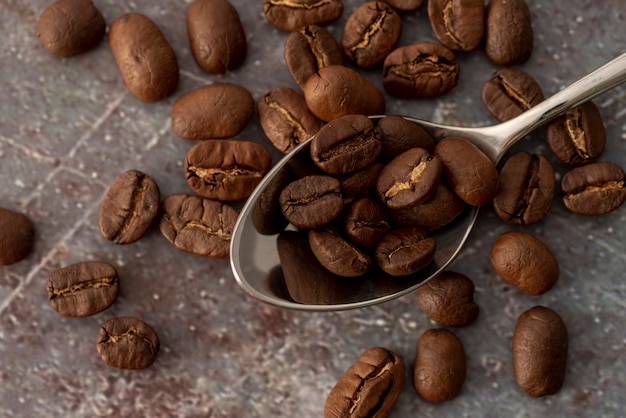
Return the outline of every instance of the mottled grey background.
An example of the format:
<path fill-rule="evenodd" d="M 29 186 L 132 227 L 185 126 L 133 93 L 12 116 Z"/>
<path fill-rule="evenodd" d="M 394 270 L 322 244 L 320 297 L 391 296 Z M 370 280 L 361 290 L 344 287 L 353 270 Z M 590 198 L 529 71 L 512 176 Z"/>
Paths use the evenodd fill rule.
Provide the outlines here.
<path fill-rule="evenodd" d="M 244 67 L 221 76 L 203 74 L 191 57 L 186 36 L 185 13 L 189 1 L 132 1 L 96 0 L 108 23 L 125 12 L 138 11 L 155 20 L 178 54 L 182 81 L 173 96 L 159 103 L 143 103 L 131 95 L 122 83 L 106 40 L 93 52 L 67 60 L 50 56 L 38 43 L 34 27 L 48 0 L 0 0 L 0 206 L 25 212 L 37 225 L 37 241 L 33 254 L 21 263 L 0 268 L 0 417 L 320 417 L 328 391 L 363 350 L 380 344 L 403 355 L 407 365 L 407 380 L 392 417 L 526 417 L 623 416 L 626 405 L 625 314 L 626 208 L 601 217 L 583 217 L 567 213 L 557 195 L 547 220 L 526 229 L 540 237 L 555 253 L 563 270 L 558 284 L 541 297 L 528 297 L 498 279 L 488 261 L 488 251 L 499 233 L 512 229 L 487 209 L 481 212 L 479 223 L 453 268 L 473 278 L 481 314 L 473 325 L 455 331 L 464 343 L 468 360 L 467 381 L 458 399 L 437 406 L 421 400 L 413 389 L 409 372 L 417 340 L 422 332 L 433 325 L 418 308 L 414 294 L 368 309 L 335 313 L 309 313 L 279 310 L 251 299 L 235 283 L 227 261 L 209 260 L 178 252 L 154 228 L 139 243 L 119 247 L 100 237 L 96 221 L 103 194 L 114 177 L 130 168 L 146 171 L 157 180 L 163 195 L 190 191 L 183 177 L 182 160 L 192 143 L 175 137 L 170 130 L 169 111 L 174 100 L 183 92 L 213 81 L 232 81 L 248 88 L 256 100 L 278 84 L 296 87 L 283 64 L 283 45 L 286 34 L 271 26 L 263 17 L 261 0 L 230 0 L 240 13 L 248 38 L 249 53 Z M 548 96 L 626 50 L 626 1 L 567 0 L 528 0 L 535 32 L 535 49 L 529 62 L 520 67 L 536 78 Z M 515 384 L 511 368 L 510 342 L 517 316 L 537 303 L 559 311 L 571 333 L 566 383 L 556 396 L 531 400 Z M 121 276 L 122 293 L 115 306 L 93 317 L 80 319 L 62 318 L 48 305 L 45 288 L 48 275 L 57 268 L 85 260 L 104 260 L 116 265 Z M 388 99 L 388 112 L 465 125 L 487 125 L 495 122 L 480 102 L 480 87 L 495 69 L 480 50 L 458 55 L 461 67 L 460 83 L 450 94 L 432 101 Z M 150 323 L 160 335 L 163 348 L 151 369 L 126 372 L 106 366 L 96 354 L 95 340 L 100 324 L 112 316 L 134 315 Z M 624 85 L 596 99 L 607 128 L 608 144 L 603 159 L 626 167 L 626 89 Z M 404 15 L 401 44 L 435 40 L 424 8 Z M 519 147 L 549 155 L 560 178 L 566 169 L 549 154 L 541 128 Z M 255 118 L 239 137 L 256 140 L 270 146 Z M 328 29 L 339 38 L 345 17 L 363 1 L 345 1 L 345 15 Z M 381 87 L 380 70 L 370 70 L 365 75 Z"/>

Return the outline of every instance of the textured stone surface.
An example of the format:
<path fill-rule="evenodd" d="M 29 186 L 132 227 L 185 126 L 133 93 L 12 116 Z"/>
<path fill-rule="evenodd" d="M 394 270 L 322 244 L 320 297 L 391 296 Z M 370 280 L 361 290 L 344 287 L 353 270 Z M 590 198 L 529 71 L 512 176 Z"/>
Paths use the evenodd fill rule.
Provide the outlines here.
<path fill-rule="evenodd" d="M 119 247 L 103 239 L 97 229 L 98 208 L 108 185 L 122 170 L 139 169 L 154 177 L 164 194 L 191 193 L 184 179 L 183 160 L 191 144 L 171 133 L 169 115 L 172 102 L 182 93 L 213 81 L 236 82 L 249 89 L 256 101 L 279 84 L 297 88 L 284 65 L 282 46 L 287 35 L 266 22 L 260 1 L 230 0 L 239 12 L 248 38 L 248 58 L 241 68 L 216 77 L 202 72 L 190 54 L 185 25 L 186 2 L 95 0 L 108 24 L 123 13 L 134 11 L 146 14 L 160 26 L 177 53 L 182 77 L 175 95 L 159 103 L 142 103 L 125 89 L 106 41 L 88 54 L 63 60 L 48 54 L 36 40 L 36 21 L 49 1 L 0 0 L 0 62 L 0 92 L 0 206 L 25 212 L 37 226 L 35 251 L 24 261 L 0 269 L 0 416 L 14 417 L 320 417 L 330 389 L 364 349 L 381 344 L 405 357 L 408 372 L 419 335 L 433 325 L 419 309 L 414 294 L 367 309 L 335 313 L 309 313 L 280 310 L 253 300 L 236 285 L 227 261 L 208 260 L 175 250 L 154 227 L 138 243 Z M 467 380 L 459 397 L 439 406 L 422 401 L 406 381 L 391 417 L 431 417 L 622 416 L 625 405 L 626 368 L 623 317 L 626 306 L 626 208 L 601 217 L 583 217 L 567 212 L 557 195 L 546 220 L 525 229 L 541 238 L 554 252 L 561 265 L 561 277 L 554 289 L 539 297 L 526 296 L 498 278 L 489 264 L 488 251 L 499 234 L 511 228 L 486 207 L 462 254 L 450 267 L 473 278 L 482 314 L 471 326 L 455 331 L 465 346 L 468 362 Z M 523 69 L 539 82 L 547 97 L 625 50 L 626 3 L 622 0 L 553 2 L 546 0 L 528 0 L 535 32 L 535 50 Z M 510 347 L 517 316 L 537 303 L 558 311 L 569 329 L 570 349 L 565 384 L 558 394 L 539 400 L 528 398 L 514 383 Z M 110 261 L 120 272 L 121 296 L 111 308 L 90 318 L 62 318 L 48 306 L 45 287 L 48 274 L 60 267 L 86 260 Z M 481 125 L 496 123 L 481 104 L 480 87 L 495 69 L 481 51 L 457 55 L 462 69 L 458 86 L 450 93 L 435 100 L 403 100 L 387 97 L 388 113 L 405 114 L 454 124 Z M 115 316 L 135 316 L 148 322 L 159 334 L 162 348 L 153 366 L 143 371 L 116 370 L 101 362 L 94 346 L 100 323 Z M 626 167 L 626 85 L 595 99 L 607 127 L 607 149 L 602 159 Z M 435 40 L 424 9 L 403 14 L 404 28 L 399 44 Z M 554 159 L 546 145 L 542 128 L 517 147 L 549 156 L 560 179 L 566 168 Z M 262 142 L 271 149 L 255 116 L 240 138 Z M 338 40 L 345 18 L 362 2 L 346 0 L 343 18 L 328 27 Z M 382 88 L 379 69 L 364 71 L 365 76 Z"/>

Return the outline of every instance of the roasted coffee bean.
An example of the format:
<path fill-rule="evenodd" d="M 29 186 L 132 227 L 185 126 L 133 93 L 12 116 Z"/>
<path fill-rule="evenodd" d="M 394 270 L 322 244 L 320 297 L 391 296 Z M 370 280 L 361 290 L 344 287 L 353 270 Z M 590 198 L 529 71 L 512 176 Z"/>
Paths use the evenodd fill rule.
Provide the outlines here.
<path fill-rule="evenodd" d="M 563 201 L 567 209 L 578 214 L 595 215 L 608 213 L 620 207 L 626 199 L 625 173 L 621 167 L 609 162 L 596 162 L 572 169 L 561 178 L 561 189 L 564 194 Z"/>
<path fill-rule="evenodd" d="M 385 114 L 385 98 L 381 91 L 372 83 L 354 70 L 341 65 L 332 65 L 322 68 L 308 79 L 303 90 L 306 103 L 312 113 L 322 120 L 328 122 L 345 115 L 374 115 Z"/>
<path fill-rule="evenodd" d="M 380 64 L 396 45 L 402 30 L 402 23 L 399 13 L 386 3 L 381 1 L 369 1 L 356 8 L 348 17 L 343 28 L 341 43 L 345 55 L 359 67 L 368 68 Z"/>
<path fill-rule="evenodd" d="M 498 182 L 498 174 L 494 164 L 478 147 L 462 138 L 450 137 L 439 141 L 435 148 L 434 155 L 442 162 L 444 175 L 448 185 L 452 188 L 456 195 L 468 204 L 477 206 L 486 205 L 492 201 L 497 192 Z"/>
<path fill-rule="evenodd" d="M 375 129 L 380 135 L 379 137 L 382 143 L 382 153 L 385 158 L 390 160 L 402 153 L 412 148 L 419 147 L 425 149 L 429 152 L 433 152 L 435 146 L 435 142 L 431 135 L 420 126 L 414 122 L 399 116 L 385 116 L 378 121 Z"/>
<path fill-rule="evenodd" d="M 98 334 L 96 347 L 99 354 L 103 361 L 110 366 L 123 369 L 144 369 L 153 364 L 159 350 L 159 338 L 155 331 L 146 323 L 136 318 L 130 317 L 116 317 L 108 320 L 102 324 Z"/>
<path fill-rule="evenodd" d="M 331 65 L 344 65 L 344 60 L 342 50 L 332 34 L 322 27 L 314 25 L 310 25 L 301 28 L 293 32 L 286 38 L 284 46 L 284 58 L 289 72 L 300 89 L 304 90 L 305 85 L 308 78 L 318 72 L 319 69 Z"/>
<path fill-rule="evenodd" d="M 417 10 L 423 4 L 424 0 L 386 0 L 386 2 L 398 10 L 405 11 L 410 11 Z"/>
<path fill-rule="evenodd" d="M 480 44 L 483 38 L 484 30 L 484 22 L 485 4 L 483 0 L 429 0 L 427 10 L 430 23 L 437 38 L 443 45 L 452 50 L 469 51 L 476 49 Z"/>
<path fill-rule="evenodd" d="M 560 273 L 559 263 L 549 248 L 540 240 L 532 234 L 521 231 L 508 231 L 500 235 L 492 247 L 490 253 L 491 264 L 498 275 L 507 282 L 525 293 L 532 295 L 540 295 L 551 289 L 556 284 Z"/>
<path fill-rule="evenodd" d="M 362 169 L 345 175 L 341 175 L 337 177 L 340 181 L 344 198 L 350 200 L 361 197 L 368 194 L 374 190 L 378 176 L 384 167 L 384 163 L 376 162 L 371 165 Z"/>
<path fill-rule="evenodd" d="M 161 232 L 170 243 L 180 250 L 197 255 L 212 258 L 228 258 L 232 233 L 239 214 L 237 210 L 232 207 L 221 202 L 184 194 L 169 195 L 162 203 L 163 215 L 159 224 Z"/>
<path fill-rule="evenodd" d="M 527 225 L 538 222 L 546 216 L 551 206 L 555 188 L 555 175 L 550 161 L 541 154 L 532 154 L 522 151 L 510 155 L 501 168 L 499 174 L 499 185 L 498 192 L 494 198 L 493 205 L 496 214 L 502 219 L 512 224 Z"/>
<path fill-rule="evenodd" d="M 606 132 L 602 117 L 594 102 L 588 101 L 549 122 L 546 129 L 546 142 L 556 157 L 563 163 L 576 166 L 582 165 L 594 161 L 603 154 L 606 142 Z"/>
<path fill-rule="evenodd" d="M 171 111 L 171 121 L 172 131 L 181 138 L 193 140 L 222 139 L 235 136 L 242 132 L 254 114 L 255 103 L 251 93 L 245 88 L 236 84 L 224 82 L 215 82 L 215 83 L 197 88 L 182 95 L 174 102 Z"/>
<path fill-rule="evenodd" d="M 401 356 L 387 349 L 380 347 L 375 347 L 365 350 L 345 373 L 329 393 L 324 406 L 324 418 L 368 417 L 385 418 L 389 415 L 401 391 L 405 378 L 405 371 L 404 362 Z"/>
<path fill-rule="evenodd" d="M 143 236 L 158 214 L 160 203 L 160 192 L 157 184 L 151 177 L 144 173 L 136 170 L 128 170 L 116 177 L 107 191 L 100 208 L 98 223 L 101 234 L 106 239 L 119 244 L 127 244 L 135 242 Z"/>
<path fill-rule="evenodd" d="M 254 226 L 257 231 L 264 235 L 271 235 L 279 233 L 289 224 L 282 214 L 280 207 L 279 200 L 280 193 L 290 182 L 294 180 L 294 175 L 289 165 L 285 165 L 280 169 L 261 193 L 255 204 L 251 217 Z"/>
<path fill-rule="evenodd" d="M 375 249 L 375 259 L 379 267 L 387 273 L 393 276 L 403 276 L 415 273 L 430 263 L 434 257 L 436 250 L 436 242 L 434 238 L 428 236 L 425 230 L 419 228 L 409 227 L 393 229 L 383 237 Z"/>
<path fill-rule="evenodd" d="M 391 215 L 394 225 L 399 226 L 410 226 L 419 227 L 431 231 L 441 228 L 454 220 L 466 208 L 466 204 L 454 193 L 449 188 L 444 181 L 440 181 L 438 185 L 435 193 L 431 198 L 424 202 L 408 208 L 400 210 L 392 210 Z"/>
<path fill-rule="evenodd" d="M 271 156 L 263 145 L 250 141 L 232 140 L 213 140 L 199 142 L 188 151 L 184 164 L 186 178 L 191 189 L 201 196 L 211 199 L 223 201 L 233 201 L 247 198 L 271 167 Z"/>
<path fill-rule="evenodd" d="M 509 120 L 519 115 L 544 100 L 544 95 L 538 83 L 528 74 L 520 70 L 512 68 L 501 68 L 495 72 L 487 82 L 483 85 L 482 92 L 482 101 L 489 112 L 497 119 L 502 122 Z"/>
<path fill-rule="evenodd" d="M 371 268 L 372 264 L 371 258 L 365 252 L 361 250 L 341 235 L 339 231 L 333 227 L 327 227 L 323 228 L 310 230 L 308 235 L 310 247 L 317 259 L 326 269 L 335 274 L 342 277 L 357 277 L 363 275 Z"/>
<path fill-rule="evenodd" d="M 226 0 L 194 0 L 188 7 L 186 17 L 187 28 L 191 51 L 197 64 L 205 71 L 212 74 L 220 74 L 237 68 L 242 65 L 245 60 L 247 52 L 246 36 L 237 10 Z"/>
<path fill-rule="evenodd" d="M 460 71 L 458 63 L 452 51 L 442 45 L 428 42 L 421 42 L 396 48 L 385 58 L 383 66 L 383 87 L 389 94 L 399 97 L 434 97 L 443 95 L 456 86 Z"/>
<path fill-rule="evenodd" d="M 9 209 L 0 207 L 0 266 L 8 265 L 16 263 L 26 258 L 31 252 L 33 248 L 35 235 L 33 222 L 25 215 Z"/>
<path fill-rule="evenodd" d="M 276 87 L 260 99 L 257 106 L 260 124 L 266 136 L 278 150 L 286 154 L 299 144 L 309 138 L 319 130 L 324 123 L 310 112 L 303 97 L 296 91 L 288 87 Z"/>
<path fill-rule="evenodd" d="M 96 8 L 91 0 L 57 0 L 48 6 L 42 13 L 37 23 L 37 35 L 40 42 L 45 49 L 52 54 L 59 57 L 72 57 L 83 53 L 97 46 L 105 35 L 106 23 L 102 13 Z"/>
<path fill-rule="evenodd" d="M 363 197 L 349 204 L 344 213 L 344 227 L 347 237 L 354 243 L 363 248 L 371 250 L 375 248 L 382 238 L 390 231 L 392 226 L 390 220 L 389 215 L 385 207 L 375 199 Z"/>
<path fill-rule="evenodd" d="M 90 261 L 71 265 L 57 270 L 50 275 L 47 284 L 48 300 L 53 309 L 65 317 L 84 317 L 96 314 L 106 309 L 114 303 L 118 296 L 119 290 L 119 278 L 116 270 L 110 263 Z"/>
<path fill-rule="evenodd" d="M 325 172 L 331 174 L 345 174 L 360 170 L 372 164 L 378 157 L 382 150 L 382 145 L 374 130 L 374 124 L 372 120 L 362 115 L 347 115 L 336 119 L 322 127 L 311 141 L 310 149 L 311 157 L 315 164 Z"/>
<path fill-rule="evenodd" d="M 420 307 L 429 318 L 441 325 L 457 327 L 468 325 L 476 319 L 479 313 L 479 306 L 473 301 L 474 289 L 474 285 L 471 279 L 460 273 L 449 271 L 444 271 L 417 289 L 417 300 Z"/>
<path fill-rule="evenodd" d="M 440 161 L 423 148 L 413 148 L 399 155 L 386 165 L 381 172 L 377 181 L 376 189 L 379 197 L 390 209 L 404 209 L 425 201 L 433 195 L 441 179 L 442 171 L 442 165 Z"/>
<path fill-rule="evenodd" d="M 281 192 L 279 199 L 282 213 L 289 222 L 296 227 L 305 229 L 318 228 L 328 224 L 335 220 L 343 212 L 344 205 L 339 180 L 325 175 L 311 175 L 292 182 Z"/>
<path fill-rule="evenodd" d="M 139 99 L 150 102 L 158 101 L 172 94 L 178 85 L 179 77 L 179 69 L 175 53 L 157 25 L 147 17 L 138 13 L 128 13 L 118 18 L 111 23 L 108 35 L 108 40 L 118 68 L 122 78 L 129 90 Z"/>
<path fill-rule="evenodd" d="M 567 363 L 568 341 L 568 334 L 567 329 L 561 317 L 553 310 L 543 306 L 535 306 L 522 314 L 517 321 L 512 341 L 512 362 L 516 382 L 529 396 L 539 397 L 556 394 L 564 384 Z"/>
<path fill-rule="evenodd" d="M 342 0 L 294 0 L 290 1 L 280 0 L 263 0 L 263 7 L 264 13 L 268 21 L 273 25 L 282 30 L 291 32 L 308 25 L 318 25 L 323 26 L 337 20 L 341 15 L 343 11 L 343 4 Z"/>
<path fill-rule="evenodd" d="M 524 63 L 530 57 L 533 47 L 533 32 L 530 13 L 525 0 L 490 0 L 487 7 L 485 27 L 485 51 L 488 58 L 496 65 L 505 66 Z"/>
<path fill-rule="evenodd" d="M 466 358 L 463 344 L 455 334 L 444 328 L 430 329 L 422 334 L 417 343 L 416 356 L 413 368 L 413 381 L 415 389 L 421 397 L 430 402 L 438 403 L 453 399 L 461 392 L 466 376 Z"/>

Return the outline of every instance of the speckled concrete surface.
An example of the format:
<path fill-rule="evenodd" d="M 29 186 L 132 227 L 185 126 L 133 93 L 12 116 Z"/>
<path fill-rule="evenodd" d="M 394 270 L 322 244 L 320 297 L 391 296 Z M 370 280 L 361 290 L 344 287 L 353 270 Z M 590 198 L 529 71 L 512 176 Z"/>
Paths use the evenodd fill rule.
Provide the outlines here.
<path fill-rule="evenodd" d="M 106 41 L 89 54 L 69 59 L 53 58 L 38 44 L 35 33 L 36 19 L 49 2 L 44 0 L 0 0 L 0 92 L 0 206 L 24 212 L 37 224 L 36 248 L 27 260 L 0 269 L 0 417 L 321 417 L 327 392 L 362 351 L 380 344 L 404 356 L 409 373 L 418 336 L 433 324 L 420 312 L 413 294 L 367 309 L 335 313 L 310 313 L 280 310 L 251 299 L 235 283 L 227 261 L 208 260 L 176 251 L 155 228 L 136 244 L 119 247 L 103 239 L 96 228 L 99 206 L 108 184 L 122 171 L 133 168 L 147 172 L 157 180 L 163 195 L 190 191 L 184 179 L 182 161 L 191 143 L 176 137 L 169 129 L 169 110 L 177 95 L 206 83 L 225 80 L 245 85 L 257 99 L 277 85 L 295 86 L 284 65 L 282 47 L 286 35 L 265 21 L 260 0 L 230 0 L 240 13 L 248 38 L 249 53 L 244 67 L 221 76 L 207 76 L 195 65 L 188 47 L 184 17 L 189 1 L 95 1 L 109 23 L 124 12 L 138 11 L 154 19 L 177 52 L 182 79 L 174 96 L 150 105 L 134 98 L 123 85 Z M 525 296 L 500 280 L 489 265 L 488 252 L 498 234 L 512 228 L 484 209 L 465 249 L 451 267 L 474 279 L 481 313 L 474 325 L 454 331 L 465 344 L 468 360 L 468 376 L 460 397 L 438 406 L 421 400 L 412 388 L 410 374 L 391 417 L 526 417 L 623 416 L 626 408 L 626 335 L 623 325 L 626 303 L 626 208 L 601 217 L 582 217 L 567 213 L 557 196 L 547 220 L 526 229 L 538 235 L 554 252 L 561 264 L 561 278 L 553 290 L 540 297 Z M 536 78 L 547 96 L 626 50 L 626 4 L 623 0 L 554 2 L 547 0 L 528 0 L 535 32 L 535 48 L 530 61 L 520 67 Z M 511 368 L 510 343 L 517 316 L 536 303 L 548 306 L 561 313 L 571 337 L 565 386 L 556 396 L 531 400 L 515 384 Z M 119 300 L 109 309 L 88 319 L 61 318 L 48 304 L 45 287 L 48 275 L 57 268 L 84 260 L 106 260 L 119 268 L 122 290 Z M 461 82 L 450 94 L 435 100 L 400 100 L 388 97 L 388 112 L 465 125 L 486 125 L 494 122 L 480 102 L 480 87 L 495 69 L 480 51 L 458 55 L 461 66 Z M 99 325 L 110 317 L 123 315 L 137 316 L 152 325 L 161 337 L 162 349 L 153 367 L 142 371 L 117 371 L 101 362 L 94 347 Z M 603 159 L 626 167 L 626 85 L 596 98 L 607 129 L 608 143 Z M 403 15 L 404 29 L 400 44 L 434 39 L 423 9 Z M 548 152 L 541 129 L 517 147 L 549 155 L 560 179 L 565 170 Z M 270 145 L 255 118 L 239 137 Z M 338 37 L 346 17 L 362 1 L 345 1 L 345 16 L 328 28 Z M 381 87 L 379 70 L 370 70 L 365 75 Z"/>

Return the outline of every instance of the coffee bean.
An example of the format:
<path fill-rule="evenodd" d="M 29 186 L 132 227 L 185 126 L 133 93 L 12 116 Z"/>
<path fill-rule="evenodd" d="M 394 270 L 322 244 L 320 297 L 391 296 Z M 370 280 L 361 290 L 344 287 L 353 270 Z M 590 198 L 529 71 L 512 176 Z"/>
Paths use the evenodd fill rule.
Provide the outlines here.
<path fill-rule="evenodd" d="M 332 389 L 327 397 L 324 408 L 324 418 L 367 417 L 385 418 L 389 415 L 401 391 L 405 378 L 405 371 L 404 362 L 401 356 L 387 349 L 380 347 L 366 349 L 350 367 Z"/>
<path fill-rule="evenodd" d="M 31 252 L 33 248 L 35 232 L 33 223 L 26 215 L 9 209 L 0 207 L 0 266 L 10 265 L 18 262 L 26 258 Z"/>
<path fill-rule="evenodd" d="M 128 13 L 118 18 L 111 23 L 108 36 L 110 46 L 122 78 L 129 90 L 139 99 L 150 102 L 158 101 L 172 94 L 178 85 L 179 77 L 179 69 L 175 53 L 157 25 L 147 17 L 138 13 Z"/>
<path fill-rule="evenodd" d="M 106 239 L 119 244 L 127 244 L 135 242 L 143 236 L 156 217 L 160 206 L 160 192 L 157 184 L 151 177 L 142 172 L 135 170 L 128 170 L 116 177 L 107 191 L 100 208 L 98 223 L 101 234 Z"/>
<path fill-rule="evenodd" d="M 398 10 L 405 11 L 410 11 L 417 10 L 423 4 L 424 0 L 386 0 L 386 3 L 390 4 L 390 5 Z"/>
<path fill-rule="evenodd" d="M 466 358 L 463 344 L 455 334 L 444 328 L 426 330 L 420 337 L 417 344 L 415 361 L 413 368 L 413 381 L 415 389 L 421 397 L 430 402 L 438 403 L 453 399 L 461 392 L 466 376 Z"/>
<path fill-rule="evenodd" d="M 559 263 L 549 248 L 540 240 L 532 234 L 521 231 L 508 231 L 500 235 L 492 247 L 490 253 L 491 264 L 498 275 L 507 282 L 525 293 L 536 296 L 543 294 L 552 288 L 556 284 L 560 273 Z"/>
<path fill-rule="evenodd" d="M 197 88 L 182 95 L 174 102 L 171 111 L 171 121 L 172 131 L 181 138 L 193 140 L 222 139 L 235 136 L 242 132 L 254 114 L 255 103 L 253 97 L 247 89 L 239 85 L 225 82 L 215 82 L 215 83 Z"/>
<path fill-rule="evenodd" d="M 403 209 L 424 202 L 434 194 L 441 179 L 442 165 L 438 158 L 433 156 L 423 148 L 413 148 L 401 154 L 395 158 L 384 167 L 378 178 L 376 188 L 379 198 L 391 209 Z"/>
<path fill-rule="evenodd" d="M 372 164 L 378 157 L 382 150 L 382 145 L 374 130 L 374 123 L 364 115 L 347 115 L 336 119 L 321 128 L 312 140 L 310 148 L 311 157 L 315 164 L 328 174 L 345 174 L 360 170 Z"/>
<path fill-rule="evenodd" d="M 217 201 L 184 194 L 176 194 L 166 197 L 162 203 L 163 215 L 159 225 L 161 232 L 167 240 L 180 250 L 197 255 L 212 258 L 228 258 L 232 233 L 239 214 L 237 210 L 230 206 Z"/>
<path fill-rule="evenodd" d="M 285 165 L 280 169 L 261 193 L 255 204 L 251 217 L 254 227 L 260 234 L 267 235 L 277 234 L 287 226 L 288 222 L 283 216 L 280 208 L 279 199 L 280 194 L 285 187 L 295 178 L 289 165 Z"/>
<path fill-rule="evenodd" d="M 186 178 L 191 189 L 201 196 L 211 199 L 226 201 L 233 201 L 247 198 L 265 175 L 271 166 L 271 156 L 264 146 L 255 142 L 240 140 L 211 140 L 197 143 L 188 152 L 184 164 Z"/>
<path fill-rule="evenodd" d="M 296 227 L 306 229 L 317 228 L 328 224 L 335 220 L 342 212 L 344 205 L 339 181 L 333 177 L 322 175 L 312 175 L 293 181 L 281 192 L 279 200 L 282 212 L 286 219 Z"/>
<path fill-rule="evenodd" d="M 539 397 L 556 394 L 564 383 L 566 371 L 568 346 L 568 334 L 567 329 L 562 319 L 555 311 L 543 306 L 535 306 L 521 314 L 516 325 L 512 341 L 512 361 L 516 383 L 530 396 Z"/>
<path fill-rule="evenodd" d="M 608 213 L 620 207 L 626 199 L 625 173 L 621 167 L 613 163 L 607 162 L 596 162 L 572 169 L 561 178 L 561 189 L 564 194 L 563 201 L 566 208 L 577 214 L 595 215 Z"/>
<path fill-rule="evenodd" d="M 383 66 L 383 87 L 390 94 L 397 97 L 434 97 L 443 95 L 456 86 L 460 71 L 458 63 L 452 51 L 442 45 L 428 42 L 421 42 L 396 48 L 385 58 Z"/>
<path fill-rule="evenodd" d="M 347 237 L 354 243 L 363 248 L 371 250 L 375 248 L 382 238 L 390 231 L 392 227 L 388 213 L 384 206 L 372 198 L 362 197 L 349 205 L 346 209 L 344 215 L 344 227 Z"/>
<path fill-rule="evenodd" d="M 416 123 L 399 116 L 385 116 L 380 119 L 376 125 L 375 130 L 379 133 L 379 137 L 382 143 L 382 153 L 385 158 L 390 160 L 409 149 L 419 147 L 425 149 L 429 152 L 433 152 L 435 146 L 435 142 L 431 135 Z"/>
<path fill-rule="evenodd" d="M 273 25 L 282 30 L 291 32 L 308 25 L 316 25 L 323 26 L 337 20 L 341 15 L 343 11 L 343 4 L 342 0 L 327 0 L 323 1 L 315 0 L 298 0 L 294 1 L 272 0 L 263 0 L 263 11 L 268 21 Z"/>
<path fill-rule="evenodd" d="M 284 50 L 284 58 L 289 72 L 300 89 L 304 90 L 305 85 L 308 78 L 318 72 L 321 68 L 332 65 L 344 65 L 344 60 L 342 50 L 337 42 L 330 32 L 322 27 L 314 25 L 311 25 L 300 28 L 293 32 L 285 39 Z"/>
<path fill-rule="evenodd" d="M 544 100 L 544 95 L 538 83 L 528 74 L 520 70 L 512 68 L 501 68 L 495 72 L 487 82 L 483 85 L 482 92 L 482 100 L 489 112 L 497 119 L 501 122 L 514 118 Z"/>
<path fill-rule="evenodd" d="M 476 49 L 480 44 L 483 38 L 484 30 L 484 22 L 485 4 L 483 0 L 428 0 L 428 16 L 433 30 L 438 40 L 445 46 L 453 50 L 466 51 L 470 51 Z"/>
<path fill-rule="evenodd" d="M 349 200 L 361 197 L 367 194 L 371 194 L 375 187 L 378 177 L 384 166 L 385 165 L 379 162 L 374 162 L 373 164 L 362 169 L 348 174 L 336 176 L 340 181 L 344 199 Z"/>
<path fill-rule="evenodd" d="M 468 325 L 476 319 L 479 313 L 479 306 L 473 301 L 474 289 L 474 285 L 471 279 L 460 273 L 449 271 L 444 271 L 417 289 L 417 300 L 420 307 L 429 318 L 442 325 L 457 327 Z"/>
<path fill-rule="evenodd" d="M 359 6 L 348 16 L 342 32 L 341 45 L 346 56 L 360 67 L 369 68 L 381 63 L 396 44 L 402 31 L 402 21 L 399 14 L 390 6 L 386 3 L 381 1 L 369 1 Z"/>
<path fill-rule="evenodd" d="M 485 52 L 488 58 L 496 65 L 505 66 L 524 63 L 530 57 L 533 47 L 533 32 L 529 8 L 524 0 L 490 0 L 487 8 L 485 26 Z"/>
<path fill-rule="evenodd" d="M 494 210 L 500 218 L 512 224 L 527 225 L 538 222 L 544 218 L 550 209 L 554 195 L 555 183 L 555 175 L 550 161 L 544 156 L 521 151 L 510 155 L 501 168 L 499 174 L 499 186 L 498 191 L 493 201 Z"/>
<path fill-rule="evenodd" d="M 71 57 L 84 53 L 98 45 L 105 35 L 106 23 L 102 14 L 90 0 L 57 0 L 49 5 L 41 14 L 37 23 L 37 35 L 40 42 L 45 49 L 52 54 L 59 57 Z"/>
<path fill-rule="evenodd" d="M 119 293 L 119 278 L 116 270 L 110 263 L 90 261 L 71 265 L 57 270 L 50 275 L 47 284 L 48 300 L 53 309 L 65 317 L 84 317 L 96 314 L 106 309 L 114 303 Z"/>
<path fill-rule="evenodd" d="M 387 273 L 393 276 L 403 276 L 415 273 L 423 268 L 431 262 L 434 257 L 436 250 L 436 242 L 434 238 L 428 237 L 426 232 L 419 228 L 408 227 L 393 229 L 384 236 L 375 249 L 375 259 L 379 267 Z"/>
<path fill-rule="evenodd" d="M 372 262 L 369 256 L 341 235 L 337 229 L 332 227 L 323 228 L 310 230 L 308 236 L 311 249 L 320 263 L 331 272 L 342 277 L 357 277 L 366 273 L 372 267 Z"/>
<path fill-rule="evenodd" d="M 355 71 L 347 67 L 339 65 L 332 65 L 320 69 L 308 79 L 303 90 L 306 103 L 313 114 L 322 120 L 328 122 L 345 115 L 379 115 L 385 113 L 385 98 L 381 91 L 371 82 Z"/>
<path fill-rule="evenodd" d="M 450 137 L 439 141 L 435 148 L 434 154 L 443 164 L 444 177 L 457 196 L 470 205 L 480 206 L 490 203 L 496 194 L 498 185 L 498 173 L 492 161 L 477 147 L 463 138 Z"/>
<path fill-rule="evenodd" d="M 108 320 L 102 324 L 98 334 L 96 347 L 99 354 L 103 361 L 110 366 L 123 369 L 144 369 L 153 364 L 159 349 L 159 338 L 155 331 L 146 323 L 136 318 L 128 317 L 116 317 Z"/>
<path fill-rule="evenodd" d="M 594 102 L 588 101 L 549 122 L 546 129 L 546 142 L 556 157 L 563 163 L 576 166 L 582 165 L 593 161 L 600 157 L 605 149 L 606 139 L 606 133 L 602 117 Z"/>
<path fill-rule="evenodd" d="M 293 89 L 286 87 L 276 87 L 260 99 L 257 106 L 260 124 L 266 136 L 278 150 L 286 154 L 299 144 L 309 138 L 317 132 L 324 123 L 310 112 L 303 97 Z"/>

